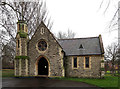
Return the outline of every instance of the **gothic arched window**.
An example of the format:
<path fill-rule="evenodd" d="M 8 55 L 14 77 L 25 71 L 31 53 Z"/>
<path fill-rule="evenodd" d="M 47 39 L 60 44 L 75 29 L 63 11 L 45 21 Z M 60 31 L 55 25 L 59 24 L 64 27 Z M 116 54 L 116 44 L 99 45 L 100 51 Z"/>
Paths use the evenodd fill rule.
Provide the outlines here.
<path fill-rule="evenodd" d="M 20 43 L 18 39 L 17 42 L 17 47 L 19 48 L 20 47 L 19 43 Z"/>

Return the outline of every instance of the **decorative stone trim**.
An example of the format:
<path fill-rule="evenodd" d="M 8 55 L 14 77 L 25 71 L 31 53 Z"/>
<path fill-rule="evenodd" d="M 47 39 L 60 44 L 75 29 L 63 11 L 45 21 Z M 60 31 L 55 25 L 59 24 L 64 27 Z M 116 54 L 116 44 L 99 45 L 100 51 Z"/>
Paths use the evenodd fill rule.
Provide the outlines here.
<path fill-rule="evenodd" d="M 14 74 L 16 77 L 16 60 L 14 60 L 14 67 L 15 69 Z"/>
<path fill-rule="evenodd" d="M 50 72 L 51 74 L 50 70 L 51 72 L 50 68 L 50 64 L 49 60 L 45 57 L 43 56 L 39 56 L 36 61 L 35 66 L 35 75 L 38 76 L 38 64 L 39 60 L 43 57 L 48 61 L 48 69 L 49 67 L 48 72 L 48 77 L 51 75 Z"/>
<path fill-rule="evenodd" d="M 101 68 L 104 68 L 104 63 L 101 63 Z"/>
<path fill-rule="evenodd" d="M 28 75 L 28 59 L 26 59 L 26 75 Z"/>
<path fill-rule="evenodd" d="M 104 64 L 104 56 L 101 60 L 101 68 L 100 69 L 101 73 L 101 77 L 104 77 L 105 73 Z"/>
<path fill-rule="evenodd" d="M 45 31 L 45 28 L 43 27 L 41 27 L 40 31 L 41 35 L 43 35 Z"/>
<path fill-rule="evenodd" d="M 25 28 L 26 27 L 24 23 L 24 33 L 25 31 L 26 33 Z"/>
<path fill-rule="evenodd" d="M 63 56 L 61 59 L 62 71 L 62 76 L 66 75 L 65 74 L 64 71 L 65 73 L 64 69 L 65 70 L 63 63 Z"/>
<path fill-rule="evenodd" d="M 59 54 L 61 57 L 61 51 L 62 51 L 60 47 L 59 48 Z"/>
<path fill-rule="evenodd" d="M 74 67 L 74 59 L 75 57 L 72 57 L 72 69 L 78 69 L 79 66 L 78 62 L 79 64 L 79 60 L 78 59 L 80 58 L 76 57 L 77 58 L 77 68 Z"/>
<path fill-rule="evenodd" d="M 104 57 L 101 61 L 101 68 L 104 68 Z"/>
<path fill-rule="evenodd" d="M 19 61 L 19 76 L 21 76 L 21 58 Z"/>
<path fill-rule="evenodd" d="M 47 41 L 45 39 L 41 39 L 36 43 L 36 50 L 40 53 L 44 53 L 48 50 L 48 46 L 49 46 Z M 46 50 L 42 51 L 41 52 L 38 48 L 38 44 L 40 41 L 40 40 L 44 40 L 47 44 L 47 46 Z"/>
<path fill-rule="evenodd" d="M 28 29 L 26 24 L 26 28 L 25 28 L 27 33 L 28 33 Z"/>
<path fill-rule="evenodd" d="M 27 41 L 25 44 L 25 54 L 27 57 Z"/>
<path fill-rule="evenodd" d="M 101 71 L 101 77 L 104 77 L 105 73 L 105 71 Z"/>
<path fill-rule="evenodd" d="M 20 51 L 19 55 L 23 54 L 22 53 L 21 42 L 21 38 L 19 39 L 20 45 L 20 46 L 19 53 Z"/>

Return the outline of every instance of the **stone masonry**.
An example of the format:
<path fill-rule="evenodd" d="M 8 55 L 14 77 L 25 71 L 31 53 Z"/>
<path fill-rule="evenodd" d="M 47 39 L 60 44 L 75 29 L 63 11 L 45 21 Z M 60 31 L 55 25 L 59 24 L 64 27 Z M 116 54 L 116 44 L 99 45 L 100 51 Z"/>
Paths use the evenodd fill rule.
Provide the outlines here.
<path fill-rule="evenodd" d="M 58 44 L 56 40 L 44 24 L 42 23 L 35 33 L 31 39 L 28 44 L 28 55 L 30 59 L 29 60 L 29 75 L 34 76 L 35 74 L 35 76 L 39 75 L 37 73 L 36 65 L 37 67 L 36 63 L 39 59 L 40 56 L 41 58 L 41 56 L 46 58 L 47 60 L 48 58 L 49 64 L 49 75 L 47 75 L 51 77 L 54 76 L 64 76 L 63 73 L 64 75 L 63 60 L 63 55 L 61 55 L 62 50 L 61 52 L 60 50 L 62 49 L 59 44 Z M 37 43 L 41 40 L 45 40 L 48 46 L 46 50 L 44 52 L 40 52 L 38 49 L 36 45 L 37 45 Z M 39 34 L 41 33 L 41 29 L 39 28 L 43 27 L 45 28 L 44 33 L 45 34 Z"/>
<path fill-rule="evenodd" d="M 97 46 L 94 46 L 99 48 L 96 49 L 94 48 L 95 50 L 94 53 L 97 49 L 98 52 L 97 55 L 80 55 L 74 56 L 77 51 L 74 52 L 73 53 L 74 55 L 68 55 L 67 56 L 65 52 L 67 52 L 69 53 L 73 51 L 71 46 L 70 48 L 69 46 L 69 49 L 64 49 L 58 41 L 45 25 L 43 22 L 42 22 L 30 40 L 28 38 L 28 34 L 26 37 L 26 33 L 28 33 L 28 31 L 25 21 L 19 21 L 17 25 L 18 27 L 16 39 L 16 57 L 14 61 L 15 65 L 15 76 L 41 76 L 38 74 L 38 70 L 39 66 L 38 64 L 40 59 L 43 58 L 48 62 L 48 73 L 47 77 L 85 77 L 96 78 L 100 78 L 101 74 L 101 70 L 100 72 L 101 66 L 104 68 L 104 63 L 101 64 L 101 60 L 104 60 L 104 50 L 102 46 L 101 48 L 102 40 L 101 38 L 100 40 L 100 47 L 99 44 L 98 46 L 99 42 L 95 39 L 97 39 L 99 38 L 94 38 L 96 41 L 97 42 Z M 40 51 L 38 47 L 38 43 L 42 40 L 43 40 L 46 42 L 47 46 L 45 50 L 44 51 Z M 89 69 L 84 68 L 85 64 L 85 57 L 89 57 L 90 59 L 89 63 L 90 67 Z M 76 57 L 77 57 L 77 69 L 73 68 L 73 58 Z M 73 41 L 74 45 L 78 44 L 80 44 L 76 41 L 71 39 L 71 43 Z M 70 42 L 69 40 L 62 40 L 65 42 Z M 65 43 L 64 47 L 67 48 L 66 43 Z M 84 44 L 86 48 L 88 48 L 89 46 L 87 47 L 86 44 Z M 20 28 L 20 24 L 22 24 L 22 28 Z M 81 43 L 87 43 L 83 41 L 83 42 L 81 41 Z M 22 34 L 21 36 L 21 32 L 22 30 Z M 91 49 L 92 47 L 92 45 L 91 44 Z M 87 51 L 87 49 L 84 50 Z M 75 42 L 76 42 L 78 43 L 74 43 Z M 90 49 L 89 52 L 91 51 Z M 101 50 L 102 48 L 102 52 Z M 88 40 L 89 42 L 89 39 Z M 95 45 L 95 42 L 94 43 Z"/>
<path fill-rule="evenodd" d="M 78 69 L 73 69 L 72 66 L 72 58 L 75 56 L 69 56 L 66 58 L 65 65 L 65 69 L 66 67 L 65 72 L 67 77 L 85 77 L 92 78 L 90 77 L 95 78 L 99 78 L 100 76 L 100 72 L 101 64 L 100 64 L 102 59 L 104 58 L 101 56 L 89 56 L 91 60 L 90 64 L 91 68 L 87 69 L 84 68 L 84 56 L 77 56 L 78 62 Z"/>

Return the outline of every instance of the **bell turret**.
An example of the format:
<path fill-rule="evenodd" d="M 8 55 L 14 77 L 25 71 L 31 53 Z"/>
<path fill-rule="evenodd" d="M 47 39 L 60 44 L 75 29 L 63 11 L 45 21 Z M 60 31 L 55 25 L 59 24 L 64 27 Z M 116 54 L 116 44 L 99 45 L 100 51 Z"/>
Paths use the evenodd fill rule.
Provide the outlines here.
<path fill-rule="evenodd" d="M 23 76 L 28 75 L 28 62 L 27 49 L 28 35 L 28 31 L 27 26 L 24 20 L 19 20 L 17 23 L 17 28 L 16 43 L 16 51 L 15 64 L 14 62 L 15 66 L 15 76 Z"/>

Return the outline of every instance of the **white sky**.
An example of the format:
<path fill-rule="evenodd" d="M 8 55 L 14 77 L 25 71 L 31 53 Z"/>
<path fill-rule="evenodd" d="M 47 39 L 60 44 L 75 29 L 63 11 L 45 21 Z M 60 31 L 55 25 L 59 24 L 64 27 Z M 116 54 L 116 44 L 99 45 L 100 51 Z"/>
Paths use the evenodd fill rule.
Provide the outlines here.
<path fill-rule="evenodd" d="M 57 35 L 58 31 L 67 32 L 68 28 L 74 32 L 76 33 L 76 38 L 86 37 L 90 37 L 97 36 L 100 34 L 102 35 L 104 46 L 105 47 L 111 43 L 117 41 L 117 38 L 118 34 L 117 30 L 113 31 L 110 34 L 109 32 L 108 25 L 110 22 L 117 8 L 117 4 L 118 0 L 111 0 L 112 2 L 110 4 L 109 8 L 106 13 L 105 16 L 103 13 L 107 5 L 107 2 L 110 0 L 104 0 L 102 7 L 100 10 L 98 10 L 101 2 L 103 0 L 46 0 L 46 5 L 49 12 L 49 15 L 54 23 L 53 22 L 52 32 Z"/>

